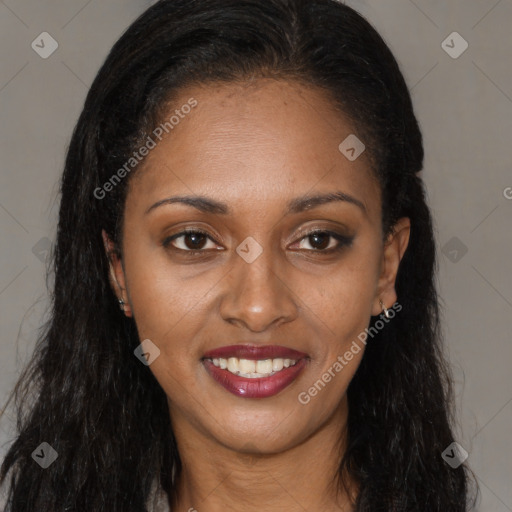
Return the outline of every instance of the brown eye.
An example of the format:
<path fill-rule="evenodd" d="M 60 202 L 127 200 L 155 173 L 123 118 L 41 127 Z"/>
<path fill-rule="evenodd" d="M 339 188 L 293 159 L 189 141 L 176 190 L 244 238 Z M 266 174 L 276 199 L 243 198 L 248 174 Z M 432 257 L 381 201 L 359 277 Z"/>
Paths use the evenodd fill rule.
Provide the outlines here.
<path fill-rule="evenodd" d="M 320 250 L 324 250 L 328 248 L 331 236 L 326 233 L 315 233 L 308 236 L 309 240 L 314 249 Z"/>
<path fill-rule="evenodd" d="M 213 241 L 208 234 L 200 230 L 186 230 L 165 239 L 162 244 L 166 249 L 170 244 L 174 249 L 188 252 L 199 252 L 203 251 L 208 240 Z M 172 244 L 176 241 L 180 242 L 176 244 Z"/>
<path fill-rule="evenodd" d="M 334 232 L 322 230 L 315 230 L 305 235 L 300 241 L 301 243 L 305 240 L 307 240 L 312 249 L 305 247 L 298 247 L 301 249 L 325 253 L 329 253 L 341 250 L 345 246 L 349 246 L 352 244 L 354 237 L 348 237 Z"/>

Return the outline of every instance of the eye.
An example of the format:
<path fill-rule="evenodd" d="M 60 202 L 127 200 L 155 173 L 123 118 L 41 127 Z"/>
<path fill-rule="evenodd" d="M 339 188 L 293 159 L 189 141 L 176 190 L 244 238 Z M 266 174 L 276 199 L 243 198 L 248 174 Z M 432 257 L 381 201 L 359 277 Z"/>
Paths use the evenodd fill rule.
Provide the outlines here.
<path fill-rule="evenodd" d="M 216 249 L 215 242 L 208 233 L 199 229 L 188 229 L 166 238 L 161 244 L 166 248 L 172 247 L 173 250 L 180 251 L 193 255 L 206 252 L 207 250 Z M 315 230 L 307 233 L 300 239 L 300 249 L 324 254 L 328 254 L 342 250 L 346 246 L 350 246 L 354 238 L 330 231 L 326 230 Z M 301 245 L 305 240 L 312 248 L 310 249 Z M 209 248 L 206 246 L 209 240 L 215 245 Z"/>
<path fill-rule="evenodd" d="M 188 229 L 167 238 L 161 243 L 166 249 L 170 246 L 172 242 L 179 241 L 177 244 L 172 244 L 173 249 L 179 250 L 191 253 L 195 253 L 204 252 L 207 248 L 203 247 L 208 240 L 215 242 L 208 233 L 198 229 Z M 212 250 L 212 247 L 208 248 Z"/>
<path fill-rule="evenodd" d="M 306 234 L 300 241 L 301 242 L 306 241 L 313 248 L 311 249 L 302 246 L 298 249 L 305 249 L 309 251 L 324 253 L 330 253 L 339 251 L 346 246 L 350 246 L 352 244 L 354 237 L 349 237 L 335 232 L 324 230 L 315 230 Z"/>

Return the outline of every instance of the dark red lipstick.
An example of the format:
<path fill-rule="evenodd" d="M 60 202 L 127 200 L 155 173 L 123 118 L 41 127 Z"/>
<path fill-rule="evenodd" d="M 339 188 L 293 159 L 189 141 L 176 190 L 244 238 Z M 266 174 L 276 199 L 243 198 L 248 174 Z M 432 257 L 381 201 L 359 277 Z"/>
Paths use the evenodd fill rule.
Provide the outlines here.
<path fill-rule="evenodd" d="M 307 363 L 308 355 L 302 352 L 282 346 L 276 345 L 259 346 L 253 345 L 233 345 L 219 348 L 206 352 L 202 359 L 204 366 L 211 377 L 228 391 L 238 396 L 248 398 L 265 398 L 275 395 L 287 387 L 296 379 Z M 248 377 L 236 374 L 226 368 L 222 369 L 214 364 L 213 360 L 224 359 L 228 360 L 231 358 L 261 361 L 278 359 L 289 360 L 290 366 L 272 372 L 269 376 L 261 377 Z"/>

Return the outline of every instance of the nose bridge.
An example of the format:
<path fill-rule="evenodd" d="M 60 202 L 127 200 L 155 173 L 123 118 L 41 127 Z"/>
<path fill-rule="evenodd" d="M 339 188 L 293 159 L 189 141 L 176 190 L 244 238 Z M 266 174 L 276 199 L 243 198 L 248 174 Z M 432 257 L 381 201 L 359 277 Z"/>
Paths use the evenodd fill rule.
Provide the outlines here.
<path fill-rule="evenodd" d="M 237 249 L 237 253 L 233 255 L 233 262 L 229 279 L 230 284 L 221 306 L 221 314 L 226 321 L 242 323 L 252 331 L 263 331 L 273 324 L 289 321 L 296 315 L 296 305 L 290 287 L 286 285 L 286 277 L 283 273 L 284 266 L 280 265 L 281 259 L 274 254 L 269 243 L 265 248 L 249 236 Z"/>

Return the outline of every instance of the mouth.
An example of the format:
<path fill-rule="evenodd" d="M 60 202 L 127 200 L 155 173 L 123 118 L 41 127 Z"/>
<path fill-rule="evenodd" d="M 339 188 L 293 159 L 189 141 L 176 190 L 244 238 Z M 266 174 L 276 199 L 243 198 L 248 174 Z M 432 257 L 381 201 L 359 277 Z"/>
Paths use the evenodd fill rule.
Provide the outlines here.
<path fill-rule="evenodd" d="M 240 397 L 251 398 L 265 398 L 275 395 L 291 384 L 298 376 L 307 363 L 308 355 L 302 352 L 276 345 L 266 346 L 242 345 L 237 345 L 219 348 L 206 353 L 202 358 L 202 362 L 210 376 L 228 391 Z"/>

